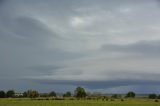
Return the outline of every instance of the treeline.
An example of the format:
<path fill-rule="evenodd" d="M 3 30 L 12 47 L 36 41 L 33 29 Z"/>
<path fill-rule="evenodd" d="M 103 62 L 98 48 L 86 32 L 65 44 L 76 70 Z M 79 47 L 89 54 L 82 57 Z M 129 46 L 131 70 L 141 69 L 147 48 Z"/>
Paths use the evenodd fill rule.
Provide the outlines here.
<path fill-rule="evenodd" d="M 2 90 L 0 90 L 0 98 L 17 98 L 15 97 L 19 98 L 22 97 L 26 98 L 30 98 L 45 97 L 55 97 L 55 98 L 57 97 L 57 93 L 54 91 L 52 91 L 48 93 L 40 93 L 36 90 L 28 90 L 22 93 L 15 93 L 15 91 L 14 90 L 10 90 L 6 92 Z M 109 98 L 106 95 L 102 95 L 101 93 L 93 93 L 93 94 L 86 92 L 86 90 L 82 87 L 78 87 L 74 90 L 74 94 L 73 94 L 69 91 L 68 91 L 65 93 L 63 95 L 64 99 L 66 97 L 73 97 L 78 99 L 83 98 L 99 98 L 107 100 Z M 122 95 L 118 94 L 115 94 L 111 95 L 110 99 L 111 98 L 118 99 L 118 98 L 132 98 L 136 97 L 136 93 L 132 91 L 129 91 L 126 95 L 122 97 Z M 160 99 L 160 95 L 153 94 L 149 94 L 148 97 L 150 99 Z"/>
<path fill-rule="evenodd" d="M 160 99 L 160 95 L 154 94 L 150 94 L 149 93 L 148 98 L 153 99 Z"/>
<path fill-rule="evenodd" d="M 56 97 L 56 92 L 53 91 L 49 93 L 40 93 L 36 90 L 28 90 L 22 93 L 15 93 L 15 91 L 14 90 L 10 90 L 6 92 L 5 93 L 2 89 L 0 92 L 0 98 L 11 98 L 22 97 L 29 98 L 44 97 Z"/>

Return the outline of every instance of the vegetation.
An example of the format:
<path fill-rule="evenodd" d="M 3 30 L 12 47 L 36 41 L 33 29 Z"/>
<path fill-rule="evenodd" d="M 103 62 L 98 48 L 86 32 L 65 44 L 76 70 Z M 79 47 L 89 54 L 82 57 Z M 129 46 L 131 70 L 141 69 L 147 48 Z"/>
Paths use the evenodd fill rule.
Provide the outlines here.
<path fill-rule="evenodd" d="M 149 94 L 148 97 L 150 99 L 160 99 L 160 95 L 157 95 L 153 93 L 154 94 Z"/>
<path fill-rule="evenodd" d="M 0 98 L 5 98 L 6 95 L 4 91 L 0 91 Z"/>
<path fill-rule="evenodd" d="M 7 90 L 6 97 L 14 97 L 15 95 L 15 91 L 13 90 L 9 90 L 8 92 Z"/>
<path fill-rule="evenodd" d="M 28 90 L 24 92 L 19 94 L 15 93 L 15 91 L 14 90 L 10 90 L 6 92 L 2 90 L 0 90 L 0 98 L 19 98 L 17 97 L 22 98 L 22 97 L 26 98 L 30 98 L 45 97 L 55 97 L 53 98 L 57 97 L 57 95 L 55 91 L 51 91 L 50 93 L 39 93 L 38 91 L 34 90 Z M 83 98 L 90 100 L 91 99 L 97 99 L 108 100 L 108 97 L 99 92 L 92 92 L 94 93 L 87 92 L 87 94 L 85 88 L 81 87 L 77 87 L 74 92 L 74 94 L 73 94 L 69 91 L 68 91 L 62 95 L 62 97 L 69 98 L 69 97 L 73 99 L 78 98 L 78 99 Z M 121 99 L 121 101 L 124 101 L 124 98 L 122 97 L 131 98 L 135 98 L 136 94 L 132 91 L 130 91 L 124 96 L 123 94 L 123 96 L 119 94 L 114 94 L 109 97 L 114 100 L 115 99 Z M 157 95 L 153 93 L 154 94 L 149 94 L 148 97 L 150 99 L 160 99 L 160 95 Z"/>
<path fill-rule="evenodd" d="M 82 98 L 86 97 L 87 94 L 86 93 L 85 89 L 81 87 L 77 87 L 75 91 L 75 96 L 78 98 Z"/>
<path fill-rule="evenodd" d="M 159 96 L 158 94 L 157 99 L 160 99 L 160 95 Z"/>
<path fill-rule="evenodd" d="M 133 92 L 131 91 L 127 93 L 126 96 L 126 97 L 133 98 L 137 95 Z"/>
<path fill-rule="evenodd" d="M 52 97 L 56 97 L 56 93 L 57 92 L 53 91 L 49 93 L 49 96 Z"/>
<path fill-rule="evenodd" d="M 114 94 L 110 97 L 112 98 L 116 98 L 114 99 L 121 98 L 121 95 L 117 94 Z"/>
<path fill-rule="evenodd" d="M 150 99 L 156 99 L 157 97 L 157 95 L 155 94 L 149 94 L 148 97 Z"/>
<path fill-rule="evenodd" d="M 21 98 L 23 99 L 17 98 L 18 99 L 14 98 L 15 99 L 9 98 L 5 98 L 7 99 L 0 99 L 0 106 L 160 106 L 159 102 L 156 101 L 151 99 L 150 100 L 144 99 L 125 99 L 125 101 L 121 101 L 120 99 L 114 99 L 114 101 L 109 101 L 111 100 L 106 101 L 100 100 L 57 100 L 47 99 L 43 100 L 37 99 L 27 99 Z"/>
<path fill-rule="evenodd" d="M 63 97 L 71 97 L 71 95 L 72 97 L 71 92 L 67 91 L 69 92 L 65 92 L 67 93 L 63 94 Z"/>
<path fill-rule="evenodd" d="M 27 90 L 29 91 L 25 91 L 23 94 L 23 97 L 27 97 L 32 98 L 38 97 L 39 95 L 38 91 L 34 90 Z"/>
<path fill-rule="evenodd" d="M 135 98 L 136 94 L 135 93 L 131 91 L 129 92 L 124 96 L 118 94 L 114 94 L 110 96 L 107 96 L 100 93 L 101 92 L 90 94 L 92 93 L 86 93 L 86 92 L 85 88 L 81 87 L 77 87 L 74 92 L 74 94 L 68 91 L 61 96 L 62 97 L 57 96 L 56 92 L 54 91 L 53 91 L 49 93 L 39 93 L 38 91 L 34 90 L 28 90 L 24 92 L 22 96 L 20 95 L 19 97 L 15 92 L 14 90 L 10 90 L 6 92 L 5 92 L 1 90 L 0 93 L 0 98 L 4 98 L 2 99 L 0 99 L 0 106 L 42 106 L 160 106 L 159 102 L 160 96 L 160 95 L 153 94 L 149 94 L 148 97 L 149 98 Z M 128 97 L 126 98 L 123 97 Z"/>
<path fill-rule="evenodd" d="M 49 94 L 47 93 L 43 93 L 38 96 L 42 97 L 49 97 Z"/>

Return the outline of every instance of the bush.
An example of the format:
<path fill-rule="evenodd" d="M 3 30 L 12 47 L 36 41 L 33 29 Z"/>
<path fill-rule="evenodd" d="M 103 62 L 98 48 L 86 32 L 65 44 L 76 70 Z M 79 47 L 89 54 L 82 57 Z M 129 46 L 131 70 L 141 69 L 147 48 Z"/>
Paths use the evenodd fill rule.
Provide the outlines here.
<path fill-rule="evenodd" d="M 159 102 L 156 98 L 155 102 Z"/>
<path fill-rule="evenodd" d="M 121 101 L 124 101 L 124 99 L 121 99 Z"/>

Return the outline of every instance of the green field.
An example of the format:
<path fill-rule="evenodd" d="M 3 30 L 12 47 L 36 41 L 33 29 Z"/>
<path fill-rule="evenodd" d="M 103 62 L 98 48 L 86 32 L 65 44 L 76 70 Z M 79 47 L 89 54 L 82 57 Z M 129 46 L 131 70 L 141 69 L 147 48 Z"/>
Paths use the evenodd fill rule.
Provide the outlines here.
<path fill-rule="evenodd" d="M 159 102 L 155 102 L 155 100 L 143 99 L 126 99 L 123 101 L 119 100 L 121 99 L 117 99 L 114 101 L 107 101 L 97 100 L 99 101 L 95 100 L 39 100 L 23 99 L 0 99 L 0 106 L 160 106 L 160 99 Z"/>

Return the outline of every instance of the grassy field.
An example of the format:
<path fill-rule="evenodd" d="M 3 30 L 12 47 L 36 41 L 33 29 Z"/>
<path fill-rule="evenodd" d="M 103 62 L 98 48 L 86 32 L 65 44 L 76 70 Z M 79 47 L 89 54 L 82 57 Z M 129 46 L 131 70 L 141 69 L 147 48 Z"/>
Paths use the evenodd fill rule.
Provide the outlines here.
<path fill-rule="evenodd" d="M 107 101 L 97 100 L 99 101 L 95 100 L 38 100 L 22 99 L 0 99 L 0 106 L 160 106 L 160 102 L 155 102 L 154 100 L 142 99 L 126 99 L 123 101 L 119 100 L 121 99 L 117 99 L 114 101 Z"/>

